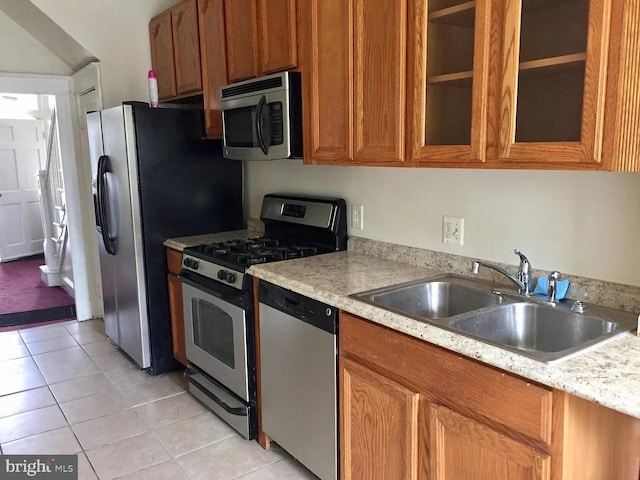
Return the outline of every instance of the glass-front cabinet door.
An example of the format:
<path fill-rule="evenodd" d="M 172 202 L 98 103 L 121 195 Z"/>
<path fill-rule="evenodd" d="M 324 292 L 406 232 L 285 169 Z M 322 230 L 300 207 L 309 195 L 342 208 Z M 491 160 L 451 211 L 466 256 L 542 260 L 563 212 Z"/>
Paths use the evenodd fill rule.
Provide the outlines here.
<path fill-rule="evenodd" d="M 604 88 L 606 72 L 606 38 L 609 20 L 609 0 L 493 0 L 494 19 L 501 27 L 501 53 L 496 59 L 497 82 L 502 85 L 496 95 L 496 111 L 491 114 L 496 151 L 488 153 L 490 157 L 496 156 L 500 161 L 539 164 L 581 164 L 592 165 L 600 161 L 604 110 Z"/>
<path fill-rule="evenodd" d="M 488 68 L 490 15 L 489 0 L 415 0 L 410 3 L 412 11 L 409 16 L 412 21 L 409 26 L 409 57 L 414 62 L 409 66 L 408 87 L 408 152 L 412 160 L 418 164 L 438 164 L 483 162 L 485 157 L 487 109 Z"/>

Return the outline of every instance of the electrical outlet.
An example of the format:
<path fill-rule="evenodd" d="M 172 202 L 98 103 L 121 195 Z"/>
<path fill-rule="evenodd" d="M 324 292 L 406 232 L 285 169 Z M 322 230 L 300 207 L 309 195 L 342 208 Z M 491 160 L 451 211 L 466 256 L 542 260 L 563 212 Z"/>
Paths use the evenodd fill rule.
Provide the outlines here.
<path fill-rule="evenodd" d="M 448 216 L 443 216 L 442 239 L 442 243 L 450 245 L 458 245 L 462 246 L 464 243 L 464 218 Z"/>
<path fill-rule="evenodd" d="M 363 230 L 364 226 L 363 219 L 363 204 L 352 204 L 351 212 L 352 216 L 351 217 L 351 225 L 353 229 Z"/>

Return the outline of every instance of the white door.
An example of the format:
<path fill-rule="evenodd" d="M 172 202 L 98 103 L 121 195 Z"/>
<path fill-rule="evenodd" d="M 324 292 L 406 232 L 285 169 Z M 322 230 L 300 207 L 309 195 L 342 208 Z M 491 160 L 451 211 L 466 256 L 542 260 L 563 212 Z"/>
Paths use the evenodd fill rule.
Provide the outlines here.
<path fill-rule="evenodd" d="M 6 261 L 43 252 L 43 230 L 37 184 L 37 172 L 45 166 L 46 161 L 42 122 L 38 120 L 0 120 L 0 261 Z"/>

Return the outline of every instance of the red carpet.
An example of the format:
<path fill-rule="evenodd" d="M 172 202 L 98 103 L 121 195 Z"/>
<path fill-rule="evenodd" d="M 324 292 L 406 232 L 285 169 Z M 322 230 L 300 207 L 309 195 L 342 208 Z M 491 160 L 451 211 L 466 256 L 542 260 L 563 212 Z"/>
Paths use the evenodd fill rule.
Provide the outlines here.
<path fill-rule="evenodd" d="M 74 301 L 61 287 L 47 287 L 41 280 L 39 266 L 44 264 L 44 259 L 41 257 L 4 263 L 0 263 L 0 314 L 48 309 L 54 307 L 73 305 Z"/>

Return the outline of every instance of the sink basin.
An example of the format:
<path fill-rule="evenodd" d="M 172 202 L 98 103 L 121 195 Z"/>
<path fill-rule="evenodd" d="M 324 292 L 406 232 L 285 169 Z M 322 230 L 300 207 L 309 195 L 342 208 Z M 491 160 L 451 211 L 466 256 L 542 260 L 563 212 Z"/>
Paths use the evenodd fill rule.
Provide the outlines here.
<path fill-rule="evenodd" d="M 351 295 L 354 299 L 427 323 L 460 333 L 484 342 L 545 362 L 551 362 L 564 359 L 622 333 L 636 329 L 638 319 L 636 314 L 584 303 L 585 313 L 578 313 L 571 310 L 574 301 L 568 300 L 553 306 L 543 300 L 530 296 L 525 297 L 516 293 L 504 292 L 498 295 L 492 292 L 497 285 L 480 280 L 452 274 L 444 274 L 420 280 L 391 286 Z"/>
<path fill-rule="evenodd" d="M 500 304 L 504 300 L 500 296 L 493 294 L 491 288 L 480 288 L 465 278 L 452 275 L 443 275 L 427 279 L 375 290 L 354 295 L 353 297 L 371 304 L 409 316 L 421 319 L 440 319 L 452 317 L 489 306 Z"/>
<path fill-rule="evenodd" d="M 493 308 L 454 320 L 448 326 L 454 330 L 536 359 L 548 362 L 562 358 L 581 350 L 623 331 L 631 330 L 633 326 L 626 328 L 621 324 L 597 317 L 573 312 L 565 308 L 557 308 L 535 303 L 519 302 Z"/>

